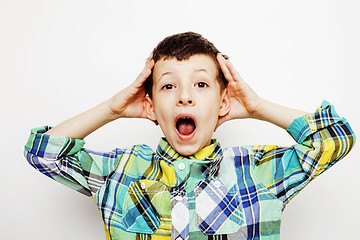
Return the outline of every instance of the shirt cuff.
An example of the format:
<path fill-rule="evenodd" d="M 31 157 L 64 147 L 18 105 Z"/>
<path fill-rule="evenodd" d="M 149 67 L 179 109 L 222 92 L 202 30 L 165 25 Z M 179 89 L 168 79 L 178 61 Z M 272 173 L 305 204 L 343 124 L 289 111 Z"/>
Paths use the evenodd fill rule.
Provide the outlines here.
<path fill-rule="evenodd" d="M 300 143 L 304 141 L 307 137 L 316 132 L 331 125 L 340 121 L 342 122 L 346 122 L 346 119 L 340 117 L 336 112 L 333 105 L 326 101 L 323 101 L 321 107 L 317 109 L 315 113 L 311 113 L 296 119 L 293 122 L 287 129 L 290 134 L 295 140 L 296 142 Z"/>
<path fill-rule="evenodd" d="M 52 128 L 48 126 L 44 126 L 42 127 L 31 129 L 31 133 L 26 145 L 25 146 L 25 150 L 33 154 L 43 158 L 55 160 L 65 156 L 72 155 L 80 151 L 85 143 L 85 141 L 81 139 L 75 139 L 63 136 L 51 136 L 44 133 Z"/>

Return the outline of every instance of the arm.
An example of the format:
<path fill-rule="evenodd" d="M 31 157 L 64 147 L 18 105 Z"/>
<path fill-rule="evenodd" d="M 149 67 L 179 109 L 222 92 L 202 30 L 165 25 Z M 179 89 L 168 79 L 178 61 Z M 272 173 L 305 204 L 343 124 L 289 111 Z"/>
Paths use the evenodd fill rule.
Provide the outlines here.
<path fill-rule="evenodd" d="M 65 121 L 47 131 L 45 134 L 55 136 L 65 136 L 77 139 L 82 139 L 97 129 L 110 122 L 119 118 L 125 117 L 126 118 L 146 118 L 144 107 L 145 90 L 143 84 L 147 78 L 151 73 L 154 63 L 153 59 L 149 59 L 146 64 L 143 70 L 132 84 L 108 100 L 103 102 L 91 109 Z"/>
<path fill-rule="evenodd" d="M 267 121 L 280 127 L 286 130 L 295 119 L 305 115 L 307 112 L 290 108 L 276 104 L 266 100 L 262 99 L 259 107 L 257 111 L 253 114 L 253 118 L 259 119 L 260 120 Z"/>
<path fill-rule="evenodd" d="M 349 152 L 355 143 L 355 135 L 347 121 L 338 115 L 331 104 L 324 102 L 320 108 L 314 113 L 308 114 L 305 112 L 281 106 L 262 99 L 252 90 L 236 71 L 230 62 L 218 55 L 218 60 L 226 78 L 229 82 L 227 92 L 230 103 L 230 110 L 228 114 L 219 118 L 218 125 L 228 120 L 239 118 L 254 118 L 270 122 L 288 131 L 298 144 L 288 147 L 281 147 L 273 145 L 262 145 L 252 146 L 251 149 L 254 155 L 254 173 L 258 180 L 274 194 L 277 198 L 286 203 L 313 179 L 332 166 Z"/>
<path fill-rule="evenodd" d="M 290 124 L 297 118 L 307 114 L 306 112 L 282 106 L 260 98 L 241 77 L 229 60 L 225 60 L 221 54 L 218 54 L 218 61 L 226 79 L 228 80 L 227 94 L 230 102 L 230 110 L 228 114 L 219 118 L 217 127 L 226 121 L 233 119 L 246 118 L 252 118 L 269 122 L 278 126 L 286 130 Z"/>
<path fill-rule="evenodd" d="M 116 149 L 110 152 L 102 153 L 88 150 L 83 148 L 84 142 L 83 138 L 98 128 L 111 121 L 121 117 L 145 117 L 144 106 L 145 90 L 144 92 L 143 84 L 149 75 L 154 64 L 153 60 L 149 60 L 144 69 L 134 83 L 111 98 L 95 107 L 64 122 L 53 128 L 47 127 L 43 127 L 32 129 L 30 136 L 26 145 L 24 154 L 30 164 L 42 173 L 51 178 L 71 188 L 89 196 L 103 185 L 107 177 L 116 167 L 119 161 L 125 157 L 129 153 L 124 149 Z"/>
<path fill-rule="evenodd" d="M 339 116 L 332 105 L 324 100 L 321 106 L 314 112 L 298 118 L 289 126 L 287 130 L 298 144 L 288 147 L 280 147 L 272 145 L 262 145 L 252 146 L 252 150 L 254 154 L 254 173 L 259 180 L 278 198 L 286 204 L 311 181 L 328 169 L 345 156 L 355 144 L 355 135 L 346 119 Z"/>

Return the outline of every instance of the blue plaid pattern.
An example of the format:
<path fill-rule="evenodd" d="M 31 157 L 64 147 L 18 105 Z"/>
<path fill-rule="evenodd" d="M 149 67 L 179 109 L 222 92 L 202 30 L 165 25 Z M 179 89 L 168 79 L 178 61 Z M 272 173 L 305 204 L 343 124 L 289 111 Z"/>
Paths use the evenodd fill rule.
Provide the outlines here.
<path fill-rule="evenodd" d="M 137 181 L 130 183 L 127 194 L 128 192 L 129 199 L 125 198 L 125 202 L 129 201 L 128 208 L 123 207 L 123 222 L 127 230 L 131 232 L 137 232 L 141 231 L 145 233 L 153 234 L 157 229 L 160 225 L 160 216 L 154 205 L 152 200 L 156 195 L 157 191 L 160 194 L 165 190 L 158 186 L 152 192 L 151 189 L 144 189 L 147 187 L 144 181 Z M 155 185 L 160 185 L 160 182 L 155 182 Z M 141 215 L 142 219 L 137 218 Z M 140 221 L 143 219 L 143 222 Z"/>
<path fill-rule="evenodd" d="M 189 205 L 188 198 L 185 191 L 182 191 L 177 193 L 177 195 L 173 196 L 171 200 L 171 212 L 172 216 L 171 239 L 179 239 L 188 240 L 189 238 Z"/>
<path fill-rule="evenodd" d="M 331 104 L 324 102 L 317 111 L 297 119 L 286 129 L 298 143 L 290 147 L 281 147 L 273 145 L 262 145 L 227 148 L 221 148 L 220 144 L 216 141 L 193 156 L 185 157 L 175 152 L 165 139 L 161 140 L 156 152 L 144 145 L 139 145 L 126 149 L 117 149 L 108 153 L 95 152 L 83 148 L 84 140 L 44 135 L 49 127 L 34 128 L 25 147 L 25 156 L 31 165 L 47 176 L 88 196 L 95 194 L 95 199 L 103 218 L 107 239 L 114 240 L 125 239 L 129 240 L 174 239 L 178 238 L 202 240 L 217 239 L 237 240 L 246 239 L 279 239 L 280 233 L 281 213 L 288 202 L 316 177 L 332 166 L 347 154 L 355 144 L 355 136 L 346 119 L 339 117 Z M 179 163 L 185 164 L 185 170 L 181 171 L 177 167 Z"/>
<path fill-rule="evenodd" d="M 207 179 L 200 182 L 194 189 L 196 201 L 196 224 L 203 233 L 207 235 L 211 235 L 217 233 L 221 226 L 229 219 L 235 222 L 233 232 L 236 232 L 239 228 L 243 221 L 242 213 L 238 207 L 240 204 L 238 192 L 235 188 L 235 185 L 229 192 L 223 184 L 220 179 L 212 180 Z M 230 218 L 231 215 L 235 215 L 233 216 Z"/>

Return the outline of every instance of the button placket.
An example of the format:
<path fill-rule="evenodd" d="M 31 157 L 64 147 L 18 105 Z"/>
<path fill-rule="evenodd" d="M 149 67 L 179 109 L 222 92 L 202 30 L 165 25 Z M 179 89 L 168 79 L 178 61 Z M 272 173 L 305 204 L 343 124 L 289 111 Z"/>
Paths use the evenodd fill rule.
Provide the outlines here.
<path fill-rule="evenodd" d="M 189 171 L 189 165 L 188 167 L 189 162 L 188 161 L 190 160 L 186 159 L 181 159 L 183 160 L 179 160 L 175 162 L 175 170 L 180 178 L 182 179 L 180 180 L 184 180 L 187 175 Z"/>
<path fill-rule="evenodd" d="M 172 218 L 171 235 L 171 239 L 178 240 L 176 239 L 187 240 L 189 239 L 189 204 L 186 192 L 183 190 L 179 192 L 178 191 L 176 196 L 171 199 L 171 210 L 172 208 L 171 214 Z"/>
<path fill-rule="evenodd" d="M 171 235 L 171 239 L 178 240 L 189 240 L 189 204 L 187 194 L 184 187 L 187 185 L 187 177 L 190 171 L 189 164 L 189 159 L 184 158 L 184 159 L 174 161 L 174 167 L 176 174 L 180 181 L 180 185 L 172 189 L 175 191 L 171 194 L 174 196 L 171 200 L 171 212 L 172 220 Z"/>
<path fill-rule="evenodd" d="M 178 201 L 180 201 L 184 198 L 182 196 L 178 195 L 174 198 Z"/>
<path fill-rule="evenodd" d="M 220 180 L 219 182 L 218 180 L 214 182 L 214 185 L 216 188 L 220 188 L 221 185 Z"/>
<path fill-rule="evenodd" d="M 182 162 L 178 164 L 178 167 L 180 171 L 181 171 L 185 170 L 186 166 L 185 167 L 185 163 Z"/>

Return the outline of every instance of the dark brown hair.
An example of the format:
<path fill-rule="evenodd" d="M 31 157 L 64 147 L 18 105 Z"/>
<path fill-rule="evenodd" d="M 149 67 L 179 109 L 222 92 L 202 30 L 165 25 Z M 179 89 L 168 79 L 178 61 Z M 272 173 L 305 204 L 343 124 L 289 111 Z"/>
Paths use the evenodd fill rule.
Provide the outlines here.
<path fill-rule="evenodd" d="M 194 55 L 201 54 L 209 56 L 213 59 L 216 64 L 218 68 L 218 75 L 217 79 L 220 85 L 221 92 L 225 89 L 228 83 L 223 74 L 221 70 L 216 57 L 219 52 L 217 48 L 209 41 L 201 35 L 197 33 L 191 32 L 181 33 L 172 35 L 167 37 L 159 43 L 152 53 L 152 56 L 156 64 L 157 60 L 163 60 L 175 58 L 179 61 L 187 60 Z M 151 74 L 146 81 L 144 85 L 145 85 L 146 93 L 152 98 L 152 93 L 153 79 Z M 227 59 L 227 56 L 223 55 L 226 59 Z"/>

